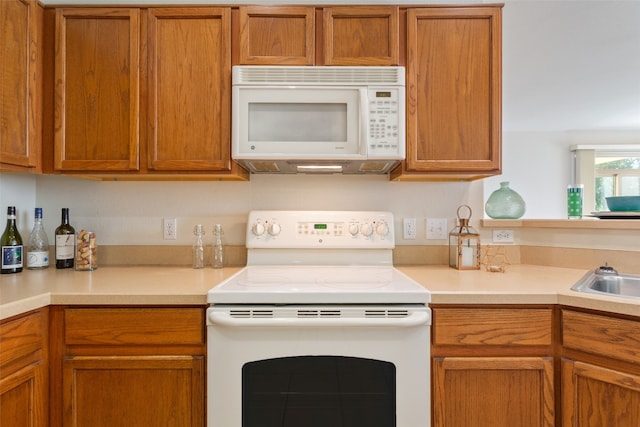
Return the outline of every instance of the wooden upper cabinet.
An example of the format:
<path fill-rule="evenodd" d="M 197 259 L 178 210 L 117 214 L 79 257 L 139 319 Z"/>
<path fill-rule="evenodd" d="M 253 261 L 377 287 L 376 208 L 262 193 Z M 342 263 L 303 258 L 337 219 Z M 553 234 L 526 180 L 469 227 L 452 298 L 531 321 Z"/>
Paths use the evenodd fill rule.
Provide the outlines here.
<path fill-rule="evenodd" d="M 397 6 L 368 6 L 364 7 L 352 6 L 332 7 L 323 9 L 323 19 L 324 65 L 376 65 L 381 66 L 398 65 L 399 59 L 399 14 Z"/>
<path fill-rule="evenodd" d="M 240 6 L 239 11 L 239 45 L 238 60 L 241 65 L 399 65 L 399 10 L 397 6 L 343 6 L 318 8 L 317 14 L 315 7 L 293 6 Z"/>
<path fill-rule="evenodd" d="M 139 10 L 132 8 L 64 8 L 56 10 L 55 57 L 55 155 L 54 168 L 58 170 L 72 170 L 121 171 L 138 169 L 139 129 L 139 49 L 140 25 Z"/>
<path fill-rule="evenodd" d="M 501 173 L 501 7 L 496 5 L 486 7 L 416 8 L 407 10 L 407 160 L 392 174 L 392 178 L 402 179 L 429 175 L 473 179 Z"/>
<path fill-rule="evenodd" d="M 239 6 L 239 63 L 245 65 L 262 65 L 269 64 L 292 65 L 313 65 L 315 58 L 315 15 L 313 7 L 293 6 Z"/>
<path fill-rule="evenodd" d="M 230 8 L 149 8 L 148 33 L 148 168 L 159 171 L 198 171 L 209 170 L 222 171 L 231 169 L 230 148 L 231 53 Z"/>
<path fill-rule="evenodd" d="M 41 49 L 42 8 L 38 5 L 36 0 L 1 0 L 0 5 L 0 98 L 0 169 L 35 171 L 40 168 L 41 136 L 39 122 L 42 118 L 40 101 L 42 56 Z"/>

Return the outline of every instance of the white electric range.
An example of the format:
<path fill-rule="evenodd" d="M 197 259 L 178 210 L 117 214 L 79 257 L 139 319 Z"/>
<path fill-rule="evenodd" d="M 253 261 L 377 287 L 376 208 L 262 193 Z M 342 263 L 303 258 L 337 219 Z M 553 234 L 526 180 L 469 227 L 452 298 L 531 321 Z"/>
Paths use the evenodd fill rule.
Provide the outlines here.
<path fill-rule="evenodd" d="M 247 223 L 246 246 L 248 250 L 247 266 L 208 293 L 208 412 L 208 427 L 279 427 L 286 426 L 379 427 L 430 426 L 429 396 L 430 384 L 429 354 L 431 314 L 427 304 L 430 300 L 429 291 L 393 267 L 392 251 L 395 246 L 394 220 L 391 212 L 351 211 L 251 211 Z"/>

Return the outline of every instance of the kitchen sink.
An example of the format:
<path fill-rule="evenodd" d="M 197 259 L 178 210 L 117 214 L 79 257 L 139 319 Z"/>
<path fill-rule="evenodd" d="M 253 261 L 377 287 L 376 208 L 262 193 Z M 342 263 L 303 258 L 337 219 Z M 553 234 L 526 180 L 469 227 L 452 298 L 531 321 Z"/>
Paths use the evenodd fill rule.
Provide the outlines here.
<path fill-rule="evenodd" d="M 588 273 L 577 282 L 571 289 L 575 291 L 596 294 L 640 299 L 640 275 L 624 274 L 619 273 L 614 269 L 608 266 L 604 266 Z"/>

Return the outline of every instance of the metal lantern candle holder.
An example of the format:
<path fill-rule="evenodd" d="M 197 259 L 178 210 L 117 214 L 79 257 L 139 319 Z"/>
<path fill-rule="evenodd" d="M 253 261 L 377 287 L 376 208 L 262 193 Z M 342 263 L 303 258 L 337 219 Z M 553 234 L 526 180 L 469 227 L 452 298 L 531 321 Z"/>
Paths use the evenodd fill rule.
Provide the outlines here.
<path fill-rule="evenodd" d="M 480 269 L 480 236 L 469 224 L 472 212 L 471 208 L 467 205 L 462 205 L 457 210 L 457 217 L 459 221 L 459 226 L 454 227 L 449 234 L 449 263 L 450 267 L 462 270 L 476 270 Z M 468 211 L 468 217 L 462 217 L 460 211 L 465 207 Z"/>

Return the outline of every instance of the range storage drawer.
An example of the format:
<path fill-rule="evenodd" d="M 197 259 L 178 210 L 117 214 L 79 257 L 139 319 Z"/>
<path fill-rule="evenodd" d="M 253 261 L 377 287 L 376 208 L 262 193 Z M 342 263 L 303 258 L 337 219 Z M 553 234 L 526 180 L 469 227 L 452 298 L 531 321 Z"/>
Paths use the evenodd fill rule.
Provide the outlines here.
<path fill-rule="evenodd" d="M 640 363 L 640 319 L 637 321 L 568 310 L 562 310 L 563 335 L 562 342 L 564 347 L 617 359 L 634 363 Z"/>
<path fill-rule="evenodd" d="M 65 324 L 64 333 L 65 344 L 70 345 L 200 345 L 205 343 L 204 326 L 204 310 L 199 308 L 74 308 L 64 310 L 64 320 Z"/>
<path fill-rule="evenodd" d="M 551 308 L 505 308 L 433 308 L 433 345 L 442 345 L 523 346 L 548 345 L 552 344 L 552 325 L 553 313 Z"/>

